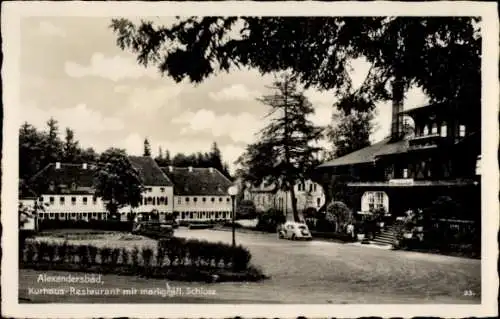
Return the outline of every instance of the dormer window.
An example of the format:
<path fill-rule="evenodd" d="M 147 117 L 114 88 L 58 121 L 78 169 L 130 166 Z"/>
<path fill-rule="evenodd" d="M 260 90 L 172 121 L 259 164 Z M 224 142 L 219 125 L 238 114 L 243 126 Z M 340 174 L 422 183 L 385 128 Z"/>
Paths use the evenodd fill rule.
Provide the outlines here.
<path fill-rule="evenodd" d="M 429 134 L 429 129 L 427 125 L 425 125 L 423 129 L 423 135 L 425 136 Z"/>
<path fill-rule="evenodd" d="M 444 122 L 441 124 L 441 128 L 440 135 L 442 137 L 446 137 L 447 135 L 447 127 L 446 122 Z"/>
<path fill-rule="evenodd" d="M 459 136 L 461 137 L 465 137 L 466 133 L 466 126 L 464 125 L 460 125 L 459 128 Z"/>
<path fill-rule="evenodd" d="M 431 133 L 433 135 L 438 134 L 438 127 L 436 123 L 435 122 L 432 126 Z"/>

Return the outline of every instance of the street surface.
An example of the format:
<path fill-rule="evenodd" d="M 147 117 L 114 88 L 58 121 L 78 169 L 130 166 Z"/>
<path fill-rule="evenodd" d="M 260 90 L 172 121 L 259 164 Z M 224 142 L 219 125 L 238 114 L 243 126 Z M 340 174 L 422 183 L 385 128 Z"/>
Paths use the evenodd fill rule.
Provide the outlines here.
<path fill-rule="evenodd" d="M 370 303 L 480 303 L 480 260 L 469 259 L 411 252 L 386 250 L 324 241 L 298 242 L 277 239 L 276 234 L 250 233 L 237 232 L 236 237 L 237 243 L 249 248 L 252 254 L 252 263 L 263 270 L 271 279 L 257 283 L 218 283 L 212 284 L 200 283 L 168 282 L 169 288 L 182 288 L 183 294 L 175 294 L 169 297 L 161 296 L 154 293 L 130 296 L 91 296 L 71 295 L 57 296 L 28 294 L 28 288 L 48 286 L 43 283 L 37 283 L 37 277 L 41 272 L 30 270 L 20 270 L 19 293 L 21 301 L 36 302 L 97 302 L 118 303 L 122 302 L 153 303 L 167 302 L 202 303 L 326 303 L 343 304 Z M 102 288 L 165 288 L 167 281 L 122 276 L 104 275 Z M 231 231 L 189 230 L 181 228 L 176 231 L 176 236 L 231 243 Z M 67 274 L 63 272 L 42 272 L 50 275 Z"/>

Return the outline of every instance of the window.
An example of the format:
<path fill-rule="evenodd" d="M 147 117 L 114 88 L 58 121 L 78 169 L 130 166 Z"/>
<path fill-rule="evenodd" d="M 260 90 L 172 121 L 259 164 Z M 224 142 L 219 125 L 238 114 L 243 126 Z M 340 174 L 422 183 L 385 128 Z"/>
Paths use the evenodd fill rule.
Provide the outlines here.
<path fill-rule="evenodd" d="M 313 190 L 313 186 L 311 183 L 309 186 L 309 192 L 312 192 Z"/>
<path fill-rule="evenodd" d="M 447 135 L 447 126 L 445 121 L 444 123 L 442 123 L 441 127 L 441 131 L 440 133 L 441 137 L 446 137 Z"/>
<path fill-rule="evenodd" d="M 39 199 L 40 202 L 43 202 L 44 200 L 43 196 L 40 196 Z"/>
<path fill-rule="evenodd" d="M 49 201 L 52 206 L 54 203 L 54 197 L 49 197 Z"/>
<path fill-rule="evenodd" d="M 403 169 L 403 178 L 408 178 L 408 169 Z"/>
<path fill-rule="evenodd" d="M 60 205 L 64 205 L 65 201 L 65 197 L 62 197 L 61 195 L 60 200 Z"/>
<path fill-rule="evenodd" d="M 219 197 L 219 202 L 222 202 L 223 201 L 222 197 Z"/>
<path fill-rule="evenodd" d="M 319 209 L 321 202 L 321 198 L 318 197 L 317 200 L 317 206 Z"/>
<path fill-rule="evenodd" d="M 161 187 L 160 190 L 160 192 L 163 192 L 161 193 L 165 192 L 165 188 L 163 187 Z"/>
<path fill-rule="evenodd" d="M 228 198 L 227 197 L 226 202 L 229 202 L 230 200 L 230 198 Z"/>
<path fill-rule="evenodd" d="M 178 197 L 177 200 L 177 204 L 181 204 L 181 197 Z"/>
<path fill-rule="evenodd" d="M 82 201 L 83 199 L 83 204 L 86 205 L 87 205 L 88 201 L 88 198 L 87 197 L 83 197 Z"/>
<path fill-rule="evenodd" d="M 211 202 L 215 202 L 215 198 L 213 196 L 211 199 Z"/>
<path fill-rule="evenodd" d="M 366 197 L 368 205 L 368 211 L 379 209 L 384 207 L 384 201 L 386 194 L 383 192 L 367 192 L 363 195 L 368 197 Z"/>
<path fill-rule="evenodd" d="M 464 125 L 460 125 L 459 128 L 459 136 L 461 137 L 465 137 L 466 133 L 466 126 Z"/>
<path fill-rule="evenodd" d="M 168 197 L 165 197 L 164 200 L 164 204 L 167 205 L 168 205 Z"/>
<path fill-rule="evenodd" d="M 197 202 L 197 197 L 194 197 L 193 200 L 195 202 Z"/>
<path fill-rule="evenodd" d="M 76 197 L 72 197 L 71 199 L 72 205 L 75 205 L 76 203 Z"/>
<path fill-rule="evenodd" d="M 425 136 L 429 134 L 429 129 L 427 125 L 425 125 L 423 131 L 423 135 Z"/>
<path fill-rule="evenodd" d="M 202 199 L 203 202 L 206 202 L 206 198 L 204 196 Z"/>
<path fill-rule="evenodd" d="M 95 205 L 97 202 L 97 197 L 93 197 L 93 204 Z M 142 201 L 142 198 L 141 199 Z"/>
<path fill-rule="evenodd" d="M 185 199 L 186 202 L 189 202 L 190 200 L 189 196 L 188 198 L 187 196 Z"/>
<path fill-rule="evenodd" d="M 438 128 L 436 123 L 435 123 L 432 125 L 431 134 L 435 135 L 433 134 L 438 134 Z"/>
<path fill-rule="evenodd" d="M 156 205 L 156 199 L 154 196 L 152 199 L 152 205 Z"/>
<path fill-rule="evenodd" d="M 313 191 L 316 192 L 317 190 L 317 184 L 314 183 L 313 186 Z"/>

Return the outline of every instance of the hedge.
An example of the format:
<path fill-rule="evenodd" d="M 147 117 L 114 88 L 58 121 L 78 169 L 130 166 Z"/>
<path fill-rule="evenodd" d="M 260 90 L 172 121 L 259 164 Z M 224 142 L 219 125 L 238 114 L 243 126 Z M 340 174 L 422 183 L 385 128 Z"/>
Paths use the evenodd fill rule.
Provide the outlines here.
<path fill-rule="evenodd" d="M 87 221 L 83 220 L 59 220 L 55 219 L 51 220 L 46 219 L 39 222 L 39 230 L 50 229 L 62 229 L 66 228 L 89 229 L 109 230 L 120 231 L 131 231 L 132 229 L 133 222 L 129 221 L 123 222 L 124 221 L 91 220 Z"/>
<path fill-rule="evenodd" d="M 234 247 L 223 243 L 214 243 L 192 239 L 175 238 L 159 240 L 156 248 L 144 247 L 140 249 L 136 246 L 132 249 L 123 248 L 98 247 L 91 245 L 76 245 L 58 242 L 35 241 L 27 242 L 23 251 L 20 267 L 49 270 L 59 270 L 93 272 L 132 275 L 179 280 L 197 281 L 202 277 L 206 279 L 208 274 L 225 274 L 224 280 L 233 280 L 237 277 L 246 280 L 253 281 L 266 278 L 261 272 L 250 266 L 251 254 L 247 249 L 241 246 Z"/>

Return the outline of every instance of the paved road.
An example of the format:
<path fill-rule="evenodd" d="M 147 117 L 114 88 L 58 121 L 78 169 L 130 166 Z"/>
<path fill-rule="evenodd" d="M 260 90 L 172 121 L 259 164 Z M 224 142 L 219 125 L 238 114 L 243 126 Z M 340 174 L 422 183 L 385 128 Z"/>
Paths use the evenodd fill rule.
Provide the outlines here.
<path fill-rule="evenodd" d="M 252 262 L 272 278 L 261 283 L 229 283 L 207 284 L 176 283 L 170 282 L 170 286 L 180 287 L 184 290 L 196 288 L 202 293 L 167 298 L 159 296 L 109 297 L 106 302 L 188 302 L 211 303 L 336 303 L 480 303 L 480 261 L 476 260 L 445 256 L 401 251 L 394 251 L 321 241 L 297 242 L 278 240 L 274 234 L 250 233 L 237 233 L 237 243 L 249 248 L 252 254 Z M 140 288 L 165 287 L 165 281 L 105 275 L 103 287 Z M 231 242 L 231 232 L 210 230 L 195 230 L 179 229 L 175 235 L 182 237 L 202 238 L 213 241 Z M 23 269 L 20 278 L 20 288 L 39 286 L 36 282 L 38 272 Z M 20 296 L 35 302 L 43 302 L 59 300 L 49 296 L 27 296 L 26 289 L 20 289 Z M 102 298 L 74 296 L 65 296 L 63 301 L 76 302 L 103 302 Z M 474 292 L 476 296 L 464 296 L 465 290 Z"/>

